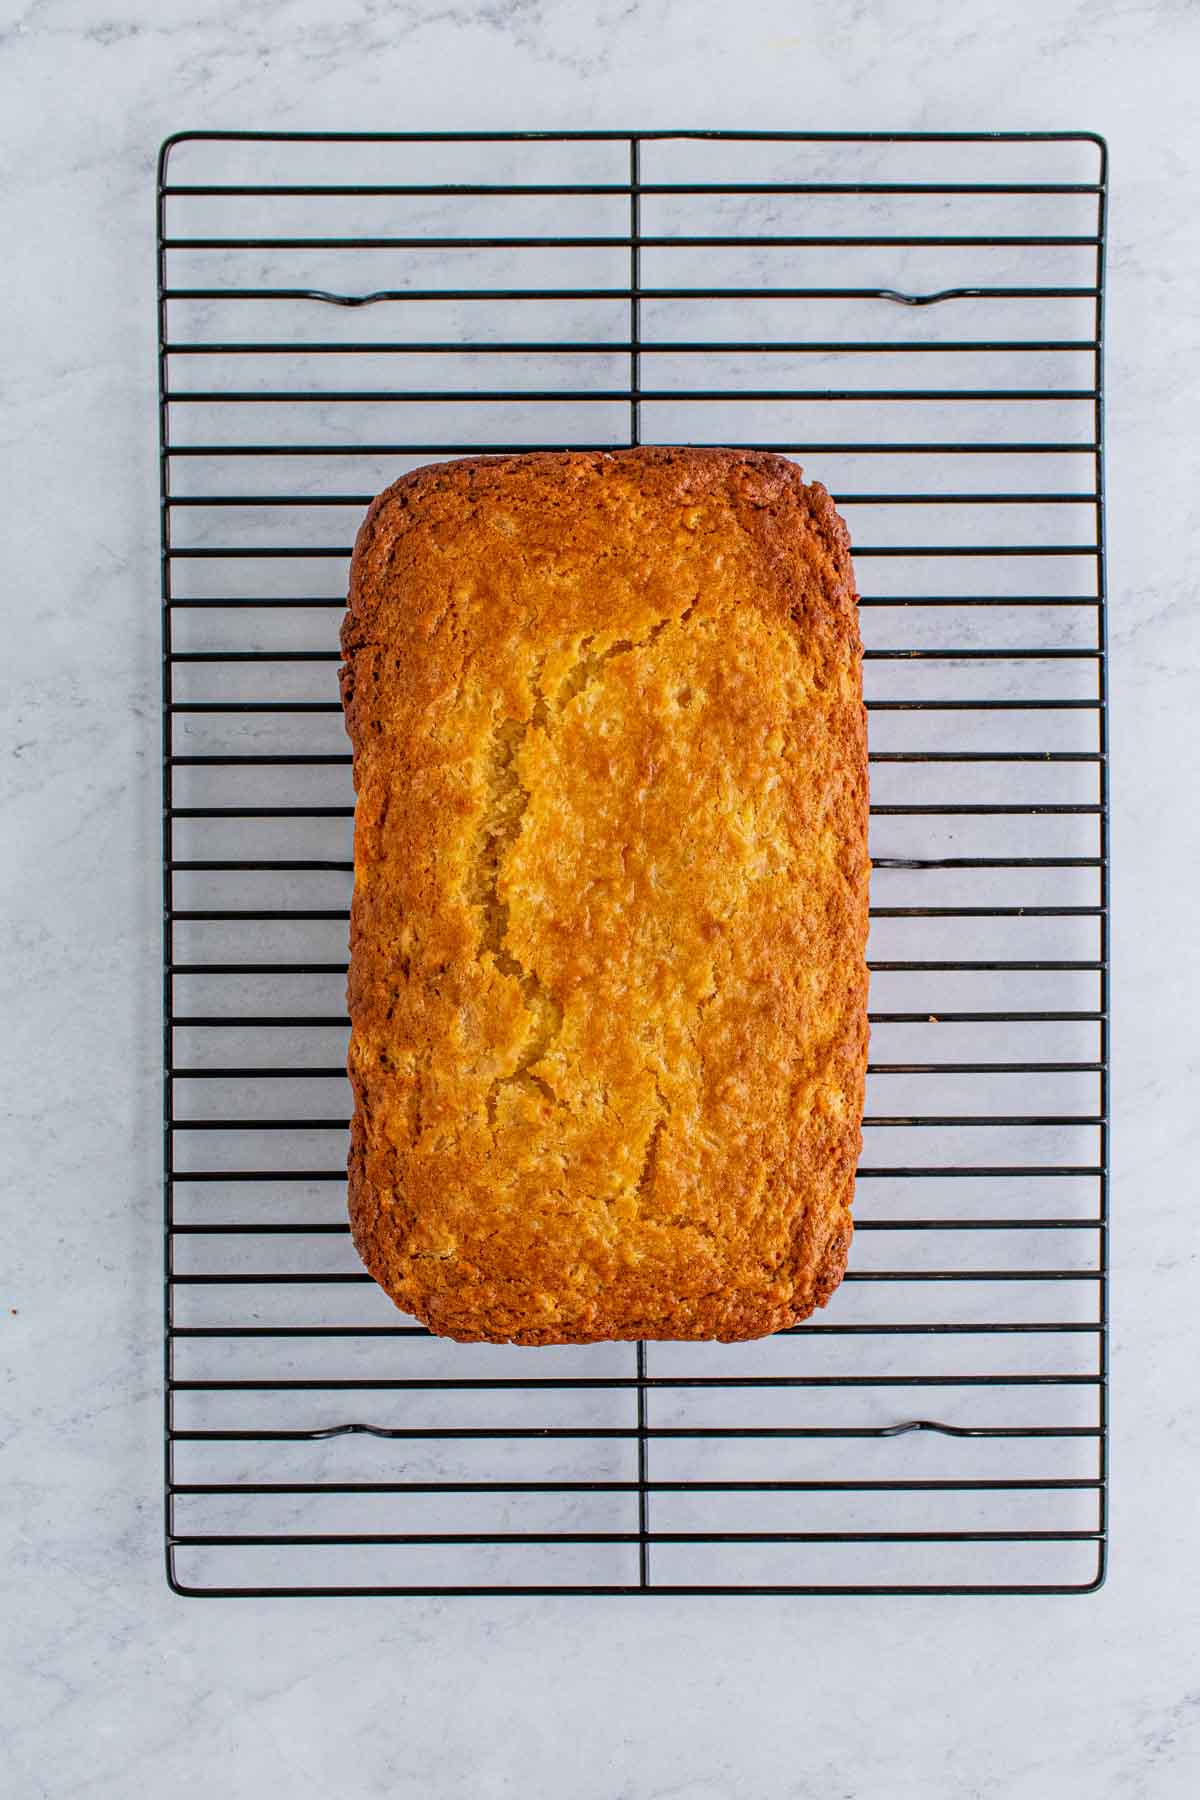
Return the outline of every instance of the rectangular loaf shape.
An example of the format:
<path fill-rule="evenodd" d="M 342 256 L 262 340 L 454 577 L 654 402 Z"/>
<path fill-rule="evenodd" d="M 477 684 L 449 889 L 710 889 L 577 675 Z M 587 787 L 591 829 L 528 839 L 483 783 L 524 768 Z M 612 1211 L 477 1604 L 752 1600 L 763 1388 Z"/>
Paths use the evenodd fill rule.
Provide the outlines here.
<path fill-rule="evenodd" d="M 785 459 L 753 451 L 638 449 L 468 459 L 413 471 L 375 500 L 357 537 L 343 637 L 343 696 L 357 792 L 349 997 L 354 1098 L 349 1189 L 352 1235 L 367 1268 L 402 1309 L 456 1339 L 542 1344 L 613 1339 L 755 1338 L 803 1319 L 839 1285 L 849 1249 L 867 1043 L 868 787 L 860 644 L 848 537 L 827 493 Z"/>

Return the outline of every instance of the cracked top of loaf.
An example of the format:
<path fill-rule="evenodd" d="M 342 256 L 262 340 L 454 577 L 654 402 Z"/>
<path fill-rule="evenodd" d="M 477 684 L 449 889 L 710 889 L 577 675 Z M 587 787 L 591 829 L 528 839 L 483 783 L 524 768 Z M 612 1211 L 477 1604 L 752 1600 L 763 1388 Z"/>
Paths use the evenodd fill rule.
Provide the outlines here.
<path fill-rule="evenodd" d="M 867 762 L 856 603 L 847 534 L 826 491 L 778 456 L 735 450 L 641 449 L 467 459 L 407 474 L 373 503 L 357 539 L 343 636 L 343 694 L 357 794 L 349 995 L 353 1092 L 349 1206 L 355 1243 L 371 1273 L 404 1310 L 454 1338 L 539 1344 L 617 1338 L 749 1338 L 802 1320 L 839 1284 L 848 1252 L 866 1056 Z"/>

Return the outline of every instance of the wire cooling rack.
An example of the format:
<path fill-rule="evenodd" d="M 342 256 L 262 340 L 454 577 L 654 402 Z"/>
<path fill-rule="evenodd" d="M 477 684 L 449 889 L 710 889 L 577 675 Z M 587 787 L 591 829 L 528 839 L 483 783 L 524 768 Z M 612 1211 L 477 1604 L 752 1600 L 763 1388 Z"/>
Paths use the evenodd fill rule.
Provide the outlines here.
<path fill-rule="evenodd" d="M 1094 1589 L 1105 1572 L 1107 941 L 1102 386 L 1106 150 L 1091 134 L 181 134 L 163 146 L 158 187 L 164 714 L 166 1526 L 169 1582 L 181 1594 L 1064 1592 Z M 793 455 L 833 490 L 850 523 L 861 589 L 873 771 L 872 1056 L 852 1268 L 825 1314 L 751 1345 L 455 1346 L 399 1316 L 359 1267 L 345 1228 L 345 964 L 353 799 L 334 676 L 349 546 L 366 501 L 407 467 L 463 451 L 643 442 L 753 444 Z"/>

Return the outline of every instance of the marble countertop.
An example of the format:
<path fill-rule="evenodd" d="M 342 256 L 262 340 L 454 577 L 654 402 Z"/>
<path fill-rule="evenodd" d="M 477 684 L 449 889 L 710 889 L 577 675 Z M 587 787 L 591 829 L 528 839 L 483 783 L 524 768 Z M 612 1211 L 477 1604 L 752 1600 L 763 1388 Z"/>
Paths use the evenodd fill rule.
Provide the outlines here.
<path fill-rule="evenodd" d="M 1200 369 L 1200 118 L 1194 105 L 1200 14 L 1190 0 L 1051 0 L 718 5 L 717 0 L 401 0 L 188 0 L 7 0 L 1 21 L 4 313 L 5 730 L 0 797 L 3 886 L 4 1233 L 0 1421 L 0 1788 L 16 1796 L 385 1795 L 481 1799 L 570 1793 L 577 1800 L 919 1800 L 943 1794 L 1019 1800 L 1174 1800 L 1200 1791 L 1200 1406 L 1195 1206 L 1198 964 L 1193 878 L 1200 865 L 1200 625 L 1195 415 Z M 1108 389 L 1115 962 L 1112 1563 L 1108 1586 L 1088 1598 L 191 1602 L 169 1593 L 161 1569 L 157 488 L 153 174 L 159 140 L 180 128 L 621 128 L 632 124 L 829 129 L 1089 128 L 1107 135 L 1112 157 Z"/>

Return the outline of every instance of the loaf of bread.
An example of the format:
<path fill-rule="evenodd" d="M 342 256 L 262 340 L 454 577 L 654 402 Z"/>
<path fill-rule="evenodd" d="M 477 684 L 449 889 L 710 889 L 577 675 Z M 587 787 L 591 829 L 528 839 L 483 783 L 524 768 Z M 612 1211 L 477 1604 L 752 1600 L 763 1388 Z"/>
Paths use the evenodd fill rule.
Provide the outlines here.
<path fill-rule="evenodd" d="M 353 1239 L 370 1272 L 403 1310 L 449 1337 L 535 1345 L 613 1339 L 746 1339 L 789 1326 L 829 1299 L 847 1263 L 866 1056 L 867 762 L 856 602 L 847 533 L 827 493 L 784 458 L 741 450 L 637 449 L 612 453 L 549 453 L 448 462 L 409 473 L 373 502 L 357 539 L 343 637 L 343 695 L 357 794 L 349 995 L 353 1094 L 349 1195 Z"/>

